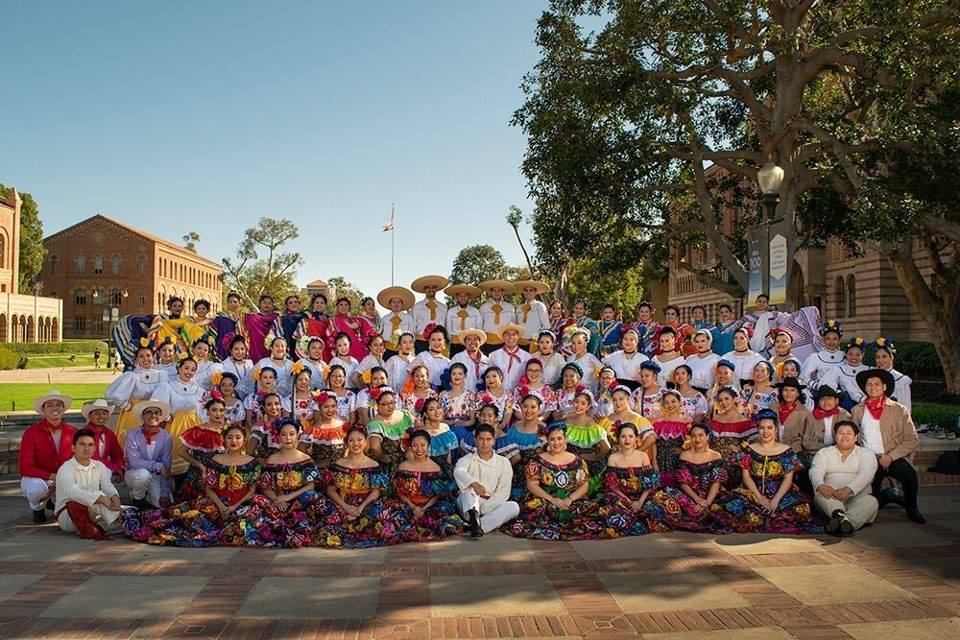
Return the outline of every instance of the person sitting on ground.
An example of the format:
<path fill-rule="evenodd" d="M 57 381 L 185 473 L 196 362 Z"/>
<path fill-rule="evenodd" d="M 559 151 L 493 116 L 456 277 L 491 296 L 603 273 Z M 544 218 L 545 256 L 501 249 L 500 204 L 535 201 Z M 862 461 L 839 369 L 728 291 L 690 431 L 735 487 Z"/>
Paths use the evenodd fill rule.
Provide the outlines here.
<path fill-rule="evenodd" d="M 110 469 L 100 461 L 92 459 L 96 448 L 96 437 L 92 430 L 83 428 L 72 433 L 72 458 L 63 463 L 56 474 L 56 495 L 55 514 L 60 529 L 65 532 L 76 532 L 82 539 L 109 540 L 108 532 L 117 524 L 120 513 L 121 501 L 117 490 L 112 483 Z"/>
<path fill-rule="evenodd" d="M 70 458 L 72 453 L 70 445 L 75 428 L 64 421 L 65 410 L 71 405 L 72 399 L 56 390 L 52 390 L 34 401 L 34 410 L 44 417 L 41 421 L 27 428 L 22 435 L 18 459 L 21 492 L 26 497 L 33 512 L 33 522 L 39 524 L 46 522 L 45 508 L 53 510 L 54 506 L 52 498 L 55 494 L 55 477 L 60 466 Z"/>
<path fill-rule="evenodd" d="M 123 450 L 113 430 L 109 428 L 108 424 L 113 408 L 105 399 L 98 399 L 92 402 L 84 404 L 81 410 L 81 414 L 87 421 L 85 427 L 94 433 L 95 443 L 93 459 L 101 462 L 112 472 L 112 482 L 117 483 L 123 481 L 124 464 Z"/>
<path fill-rule="evenodd" d="M 173 441 L 169 433 L 162 428 L 163 423 L 169 418 L 169 406 L 159 401 L 149 400 L 139 403 L 138 409 L 142 423 L 140 428 L 129 431 L 125 444 L 124 452 L 127 463 L 125 479 L 135 506 L 143 510 L 168 506 L 172 503 L 171 476 Z"/>
<path fill-rule="evenodd" d="M 853 420 L 841 419 L 834 424 L 832 436 L 835 444 L 821 448 L 814 457 L 809 476 L 814 489 L 814 503 L 829 519 L 826 529 L 828 533 L 850 534 L 873 521 L 878 511 L 878 501 L 871 493 L 871 485 L 878 466 L 877 458 L 867 449 L 856 444 L 861 430 Z"/>
<path fill-rule="evenodd" d="M 513 467 L 507 458 L 494 452 L 496 433 L 494 426 L 487 424 L 478 424 L 474 430 L 476 450 L 461 457 L 454 468 L 454 477 L 460 490 L 457 500 L 458 508 L 469 524 L 472 538 L 478 538 L 511 520 L 519 514 L 519 503 L 509 500 L 513 477 Z"/>

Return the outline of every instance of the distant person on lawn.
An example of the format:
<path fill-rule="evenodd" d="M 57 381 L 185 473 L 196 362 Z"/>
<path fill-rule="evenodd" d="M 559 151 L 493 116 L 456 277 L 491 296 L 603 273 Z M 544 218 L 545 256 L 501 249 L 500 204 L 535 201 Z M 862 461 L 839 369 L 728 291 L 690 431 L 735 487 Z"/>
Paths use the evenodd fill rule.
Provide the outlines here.
<path fill-rule="evenodd" d="M 72 457 L 72 439 L 75 428 L 63 421 L 66 409 L 70 407 L 73 399 L 56 391 L 52 390 L 34 401 L 34 408 L 37 413 L 43 416 L 42 420 L 27 428 L 22 437 L 18 458 L 21 492 L 27 498 L 33 513 L 33 521 L 38 524 L 46 522 L 45 508 L 53 510 L 52 498 L 55 494 L 56 475 L 61 465 Z"/>
<path fill-rule="evenodd" d="M 83 428 L 72 433 L 72 445 L 73 457 L 63 463 L 56 475 L 56 497 L 55 514 L 59 527 L 66 532 L 75 532 L 83 539 L 105 540 L 110 538 L 108 533 L 117 523 L 120 514 L 121 502 L 118 492 L 111 481 L 111 471 L 102 463 L 92 458 L 97 445 L 95 435 L 91 429 Z"/>
<path fill-rule="evenodd" d="M 101 368 L 100 359 L 101 361 L 101 352 L 99 348 L 96 348 L 93 355 L 95 368 L 97 369 Z"/>

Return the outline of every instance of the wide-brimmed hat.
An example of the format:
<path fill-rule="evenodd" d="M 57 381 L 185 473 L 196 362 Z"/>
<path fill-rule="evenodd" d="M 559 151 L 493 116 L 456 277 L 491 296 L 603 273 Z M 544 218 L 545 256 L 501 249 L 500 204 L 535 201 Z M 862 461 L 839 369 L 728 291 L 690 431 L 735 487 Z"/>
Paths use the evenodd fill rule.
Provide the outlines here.
<path fill-rule="evenodd" d="M 546 293 L 550 288 L 545 282 L 537 280 L 518 280 L 513 283 L 517 291 L 521 291 L 525 288 L 530 287 L 536 288 L 536 293 L 541 294 Z"/>
<path fill-rule="evenodd" d="M 458 335 L 459 342 L 463 343 L 465 338 L 469 336 L 475 336 L 479 338 L 481 347 L 487 342 L 487 334 L 483 330 L 471 328 L 467 328 L 460 331 Z"/>
<path fill-rule="evenodd" d="M 807 385 L 797 378 L 792 376 L 788 376 L 781 381 L 773 385 L 775 388 L 780 389 L 787 387 L 796 389 L 801 391 L 807 388 Z"/>
<path fill-rule="evenodd" d="M 517 332 L 518 336 L 522 337 L 524 332 L 524 327 L 516 323 L 507 323 L 498 329 L 497 333 L 502 340 L 504 335 L 507 331 L 513 330 Z"/>
<path fill-rule="evenodd" d="M 54 400 L 60 400 L 64 405 L 65 410 L 70 408 L 72 401 L 71 397 L 60 393 L 59 390 L 51 389 L 48 393 L 35 399 L 33 405 L 35 412 L 39 414 L 42 413 L 42 407 L 46 402 Z"/>
<path fill-rule="evenodd" d="M 170 406 L 162 401 L 152 400 L 141 401 L 137 406 L 137 417 L 142 419 L 143 412 L 149 408 L 158 408 L 161 412 L 161 420 L 164 421 L 168 420 L 170 416 Z"/>
<path fill-rule="evenodd" d="M 389 302 L 394 298 L 398 298 L 402 300 L 403 305 L 402 310 L 407 310 L 414 306 L 415 298 L 414 293 L 402 286 L 391 286 L 384 289 L 377 294 L 377 300 L 380 305 L 385 308 L 390 308 Z"/>
<path fill-rule="evenodd" d="M 815 390 L 815 401 L 819 401 L 822 397 L 833 397 L 839 400 L 847 394 L 843 390 L 835 389 L 829 385 L 823 384 Z"/>
<path fill-rule="evenodd" d="M 482 290 L 476 286 L 460 283 L 448 286 L 444 291 L 445 294 L 454 298 L 460 293 L 467 293 L 470 298 L 477 298 L 482 294 Z"/>
<path fill-rule="evenodd" d="M 494 288 L 498 288 L 502 289 L 504 293 L 514 293 L 514 283 L 506 280 L 498 279 L 493 279 L 482 282 L 477 286 L 484 291 L 487 292 Z"/>
<path fill-rule="evenodd" d="M 439 275 L 427 275 L 415 279 L 411 284 L 411 289 L 419 293 L 425 293 L 425 287 L 429 285 L 435 285 L 439 291 L 448 285 L 448 279 Z"/>
<path fill-rule="evenodd" d="M 866 394 L 865 386 L 868 379 L 875 377 L 880 378 L 886 386 L 885 396 L 889 397 L 893 395 L 895 384 L 893 376 L 889 371 L 879 368 L 875 368 L 859 372 L 856 376 L 856 381 L 859 388 Z"/>
<path fill-rule="evenodd" d="M 105 399 L 98 399 L 94 401 L 86 403 L 81 407 L 81 413 L 84 419 L 89 419 L 89 414 L 95 410 L 105 410 L 111 414 L 113 410 L 113 406 L 108 403 Z"/>

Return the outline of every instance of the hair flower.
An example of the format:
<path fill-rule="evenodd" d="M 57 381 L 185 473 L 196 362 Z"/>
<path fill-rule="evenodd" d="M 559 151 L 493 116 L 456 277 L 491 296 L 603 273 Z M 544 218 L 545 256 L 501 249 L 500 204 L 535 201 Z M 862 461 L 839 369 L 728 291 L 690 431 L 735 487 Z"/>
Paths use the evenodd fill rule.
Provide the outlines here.
<path fill-rule="evenodd" d="M 295 362 L 291 367 L 291 376 L 295 378 L 297 376 L 303 371 L 304 371 L 305 367 L 302 362 Z"/>
<path fill-rule="evenodd" d="M 367 369 L 362 373 L 361 378 L 364 383 L 368 385 L 371 383 L 372 377 L 372 369 Z"/>
<path fill-rule="evenodd" d="M 259 381 L 261 376 L 261 370 L 259 367 L 255 367 L 251 375 L 252 379 L 255 381 Z"/>
<path fill-rule="evenodd" d="M 216 387 L 219 386 L 223 379 L 223 373 L 220 371 L 215 371 L 211 374 L 210 379 L 211 385 Z"/>
<path fill-rule="evenodd" d="M 423 335 L 423 340 L 429 340 L 430 335 L 433 331 L 438 325 L 434 322 L 432 322 L 427 324 L 424 328 Z"/>

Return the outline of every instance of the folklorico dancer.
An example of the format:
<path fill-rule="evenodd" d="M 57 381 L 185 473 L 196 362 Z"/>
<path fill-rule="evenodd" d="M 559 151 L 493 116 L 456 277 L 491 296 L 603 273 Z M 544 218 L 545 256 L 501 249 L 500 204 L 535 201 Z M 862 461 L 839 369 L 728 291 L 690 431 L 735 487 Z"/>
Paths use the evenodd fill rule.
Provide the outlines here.
<path fill-rule="evenodd" d="M 819 385 L 829 371 L 838 367 L 843 363 L 845 356 L 840 347 L 840 341 L 843 335 L 843 330 L 839 322 L 835 320 L 826 321 L 820 331 L 824 345 L 823 349 L 808 356 L 801 368 L 800 377 L 807 381 L 814 390 Z"/>
<path fill-rule="evenodd" d="M 478 299 L 483 292 L 477 287 L 466 284 L 452 284 L 445 289 L 445 294 L 457 302 L 447 312 L 444 324 L 449 333 L 452 344 L 461 345 L 462 342 L 460 338 L 461 332 L 470 329 L 481 329 L 482 319 L 480 312 L 477 308 L 470 305 L 471 299 Z"/>
<path fill-rule="evenodd" d="M 516 308 L 515 322 L 524 327 L 521 337 L 522 344 L 535 344 L 543 330 L 549 330 L 551 325 L 546 305 L 535 297 L 549 291 L 549 287 L 546 283 L 536 280 L 521 280 L 514 283 L 515 287 L 523 294 L 524 302 Z"/>
<path fill-rule="evenodd" d="M 381 318 L 381 329 L 380 334 L 386 343 L 387 350 L 394 353 L 400 351 L 397 342 L 400 334 L 406 332 L 411 334 L 416 330 L 414 317 L 409 313 L 415 303 L 414 294 L 407 288 L 400 286 L 392 286 L 384 289 L 377 294 L 377 299 L 381 306 L 391 310 Z"/>
<path fill-rule="evenodd" d="M 487 345 L 498 345 L 502 343 L 501 333 L 504 327 L 509 324 L 514 324 L 515 311 L 513 305 L 504 300 L 504 294 L 514 292 L 514 284 L 505 280 L 494 279 L 482 282 L 477 286 L 488 295 L 488 300 L 481 305 L 479 310 L 482 318 L 482 329 L 488 333 Z M 523 326 L 519 330 L 522 335 Z"/>
<path fill-rule="evenodd" d="M 422 336 L 428 324 L 441 325 L 445 322 L 447 309 L 445 305 L 436 299 L 436 293 L 448 285 L 448 281 L 446 277 L 435 275 L 428 275 L 415 279 L 410 286 L 412 290 L 425 295 L 425 299 L 419 301 L 414 304 L 411 312 L 414 319 L 414 335 Z M 417 351 L 421 351 L 426 346 L 421 344 Z"/>

